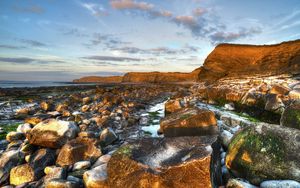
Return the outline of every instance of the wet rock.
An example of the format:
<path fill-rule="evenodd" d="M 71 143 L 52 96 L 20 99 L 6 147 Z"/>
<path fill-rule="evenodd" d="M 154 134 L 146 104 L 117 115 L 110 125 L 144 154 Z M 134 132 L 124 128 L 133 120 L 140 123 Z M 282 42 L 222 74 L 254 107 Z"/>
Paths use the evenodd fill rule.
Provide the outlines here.
<path fill-rule="evenodd" d="M 23 124 L 20 124 L 17 129 L 17 132 L 21 132 L 26 134 L 28 132 L 32 129 L 31 125 L 27 123 Z"/>
<path fill-rule="evenodd" d="M 118 137 L 115 133 L 112 128 L 106 128 L 101 132 L 100 137 L 100 142 L 104 143 L 103 144 L 103 145 L 107 145 L 111 144 L 118 139 Z"/>
<path fill-rule="evenodd" d="M 85 187 L 90 188 L 106 188 L 110 187 L 107 184 L 107 164 L 103 164 L 99 166 L 90 170 L 85 172 L 83 176 L 83 180 L 84 180 Z"/>
<path fill-rule="evenodd" d="M 217 139 L 217 136 L 201 136 L 197 137 L 158 138 L 146 138 L 141 140 L 130 142 L 122 147 L 114 153 L 108 163 L 108 186 L 121 187 L 177 187 L 181 188 L 190 187 L 212 187 L 221 185 L 220 164 L 219 152 L 221 147 L 216 143 Z"/>
<path fill-rule="evenodd" d="M 21 132 L 17 132 L 14 131 L 10 132 L 6 135 L 6 140 L 9 142 L 11 142 L 19 140 L 24 140 L 25 138 L 25 134 Z"/>
<path fill-rule="evenodd" d="M 167 115 L 177 111 L 183 108 L 184 106 L 180 99 L 176 99 L 174 100 L 168 100 L 165 104 L 165 115 Z"/>
<path fill-rule="evenodd" d="M 290 91 L 288 95 L 291 100 L 299 100 L 300 98 L 300 91 L 298 90 L 294 90 Z"/>
<path fill-rule="evenodd" d="M 55 163 L 55 151 L 50 149 L 41 149 L 36 151 L 33 155 L 31 155 L 27 164 L 20 165 L 13 168 L 10 172 L 10 183 L 14 185 L 20 185 L 24 183 L 31 182 L 40 179 L 44 174 L 44 168 L 49 165 L 51 165 Z"/>
<path fill-rule="evenodd" d="M 227 148 L 228 148 L 229 145 L 233 136 L 233 134 L 226 130 L 222 130 L 220 133 L 220 140 L 223 146 Z"/>
<path fill-rule="evenodd" d="M 274 112 L 280 114 L 283 112 L 284 108 L 285 105 L 284 105 L 282 101 L 279 97 L 279 95 L 275 94 L 270 94 L 266 96 L 265 110 Z"/>
<path fill-rule="evenodd" d="M 25 119 L 25 123 L 32 124 L 30 125 L 35 125 L 41 122 L 42 122 L 43 119 L 39 117 L 29 117 Z"/>
<path fill-rule="evenodd" d="M 163 133 L 166 137 L 183 136 L 189 136 L 204 135 L 217 134 L 218 132 L 217 122 L 214 113 L 208 110 L 195 108 L 185 108 L 168 116 L 162 119 L 160 123 L 160 128 Z"/>
<path fill-rule="evenodd" d="M 299 154 L 300 146 L 299 140 L 300 138 L 300 130 L 289 128 L 277 125 L 265 124 L 262 123 L 255 126 L 247 127 L 235 135 L 230 143 L 226 159 L 226 166 L 235 176 L 245 178 L 253 184 L 258 185 L 264 180 L 285 179 L 289 179 L 299 181 L 300 179 L 299 173 L 300 169 L 300 152 Z"/>
<path fill-rule="evenodd" d="M 286 107 L 281 117 L 280 122 L 281 125 L 284 126 L 293 128 L 300 129 L 300 101 L 295 101 L 295 102 Z"/>
<path fill-rule="evenodd" d="M 95 160 L 99 157 L 101 156 L 101 150 L 97 147 L 96 147 L 94 142 L 93 141 L 89 139 L 78 138 L 68 142 L 68 143 L 64 145 L 60 151 L 59 155 L 58 155 L 56 163 L 61 166 L 66 166 L 71 165 L 79 161 L 88 160 L 94 161 Z"/>
<path fill-rule="evenodd" d="M 287 87 L 282 85 L 276 84 L 277 85 L 273 85 L 269 92 L 269 93 L 274 94 L 279 94 L 284 95 L 288 94 L 291 89 Z"/>
<path fill-rule="evenodd" d="M 91 99 L 90 97 L 86 97 L 82 99 L 83 104 L 87 104 L 90 103 Z"/>
<path fill-rule="evenodd" d="M 83 105 L 81 108 L 82 113 L 83 112 L 87 112 L 89 110 L 90 106 L 88 105 Z"/>
<path fill-rule="evenodd" d="M 52 103 L 44 101 L 43 100 L 40 104 L 41 109 L 45 111 L 49 111 L 54 110 L 54 105 L 53 107 Z"/>
<path fill-rule="evenodd" d="M 10 170 L 14 167 L 20 164 L 24 161 L 24 157 L 25 157 L 23 153 L 17 150 L 11 150 L 3 153 L 2 154 L 0 158 L 0 184 L 1 184 L 6 181 L 9 175 Z"/>
<path fill-rule="evenodd" d="M 38 124 L 26 135 L 28 140 L 31 144 L 41 146 L 53 148 L 59 148 L 62 146 L 69 140 L 76 137 L 77 133 L 79 132 L 79 128 L 72 122 L 62 121 L 60 120 L 50 119 L 42 122 Z"/>
<path fill-rule="evenodd" d="M 260 188 L 298 188 L 300 187 L 300 183 L 296 181 L 290 180 L 268 180 L 270 181 L 265 181 L 260 184 Z"/>
<path fill-rule="evenodd" d="M 105 155 L 103 155 L 97 159 L 97 161 L 93 164 L 92 168 L 94 168 L 103 164 L 108 163 L 108 162 L 111 158 L 111 155 L 107 154 Z"/>
<path fill-rule="evenodd" d="M 238 179 L 229 179 L 228 184 L 227 182 L 226 188 L 259 188 L 246 182 Z"/>
<path fill-rule="evenodd" d="M 21 185 L 26 183 L 31 182 L 37 179 L 37 175 L 39 174 L 35 174 L 34 169 L 28 164 L 24 164 L 15 167 L 11 169 L 10 174 L 10 184 L 15 185 Z"/>
<path fill-rule="evenodd" d="M 73 171 L 79 170 L 82 170 L 90 168 L 91 164 L 91 162 L 89 161 L 78 161 L 80 162 L 76 162 L 73 166 L 73 170 L 72 168 Z"/>
<path fill-rule="evenodd" d="M 81 187 L 80 184 L 76 183 L 78 182 L 71 181 L 60 179 L 53 179 L 51 180 L 45 184 L 45 188 L 79 188 Z"/>
<path fill-rule="evenodd" d="M 61 167 L 51 166 L 49 166 L 44 169 L 44 174 L 45 172 L 46 176 L 44 176 L 43 180 L 45 184 L 50 181 L 54 179 L 65 179 L 67 174 L 67 173 L 66 169 L 65 169 Z"/>

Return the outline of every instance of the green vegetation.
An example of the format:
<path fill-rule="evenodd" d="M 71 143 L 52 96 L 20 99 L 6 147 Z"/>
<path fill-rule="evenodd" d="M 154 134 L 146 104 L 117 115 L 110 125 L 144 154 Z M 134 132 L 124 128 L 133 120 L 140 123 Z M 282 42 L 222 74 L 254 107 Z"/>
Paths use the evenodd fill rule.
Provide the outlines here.
<path fill-rule="evenodd" d="M 17 127 L 21 124 L 19 123 L 14 123 L 16 124 L 1 125 L 0 126 L 4 131 L 3 133 L 0 133 L 0 140 L 6 139 L 7 132 L 8 133 L 12 131 L 16 131 Z"/>
<path fill-rule="evenodd" d="M 192 114 L 185 114 L 181 116 L 180 119 L 186 119 L 192 116 Z"/>
<path fill-rule="evenodd" d="M 144 131 L 145 136 L 146 135 L 150 135 L 151 137 L 152 133 L 149 131 Z"/>
<path fill-rule="evenodd" d="M 250 121 L 254 123 L 258 123 L 261 122 L 261 121 L 247 114 L 239 112 L 232 112 L 239 116 L 243 117 Z"/>
<path fill-rule="evenodd" d="M 130 156 L 132 151 L 131 147 L 129 145 L 125 145 L 127 146 L 124 146 L 117 150 L 119 151 L 115 152 L 118 154 L 122 154 L 125 155 Z"/>

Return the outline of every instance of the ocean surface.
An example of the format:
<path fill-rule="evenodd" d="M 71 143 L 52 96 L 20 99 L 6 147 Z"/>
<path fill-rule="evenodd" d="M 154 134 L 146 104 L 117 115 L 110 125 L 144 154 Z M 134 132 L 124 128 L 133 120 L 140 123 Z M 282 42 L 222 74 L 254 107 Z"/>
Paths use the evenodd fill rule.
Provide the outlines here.
<path fill-rule="evenodd" d="M 63 82 L 45 81 L 0 81 L 0 88 L 6 88 L 29 87 L 41 87 L 58 86 L 62 86 L 79 85 L 95 85 L 92 83 L 84 83 L 76 84 L 72 82 Z"/>

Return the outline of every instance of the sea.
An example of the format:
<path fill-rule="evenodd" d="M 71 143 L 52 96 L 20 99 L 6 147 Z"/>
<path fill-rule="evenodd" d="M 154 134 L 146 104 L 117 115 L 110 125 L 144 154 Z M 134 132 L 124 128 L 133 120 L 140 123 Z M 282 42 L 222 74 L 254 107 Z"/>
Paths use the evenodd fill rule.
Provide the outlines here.
<path fill-rule="evenodd" d="M 79 83 L 81 84 L 70 82 L 66 82 L 48 81 L 1 81 L 0 79 L 0 88 L 14 88 L 31 87 L 31 88 L 38 87 L 44 87 L 59 86 L 63 86 L 80 85 L 95 85 L 95 83 Z"/>

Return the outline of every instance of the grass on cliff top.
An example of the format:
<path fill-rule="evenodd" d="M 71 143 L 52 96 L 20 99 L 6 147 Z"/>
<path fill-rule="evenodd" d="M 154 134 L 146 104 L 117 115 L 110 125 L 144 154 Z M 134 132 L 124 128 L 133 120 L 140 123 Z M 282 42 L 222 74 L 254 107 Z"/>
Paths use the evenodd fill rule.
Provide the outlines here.
<path fill-rule="evenodd" d="M 0 125 L 0 129 L 1 128 L 4 130 L 3 133 L 0 133 L 0 140 L 6 139 L 6 135 L 10 132 L 12 131 L 16 131 L 17 127 L 21 124 L 19 123 L 13 123 L 15 124 Z"/>

